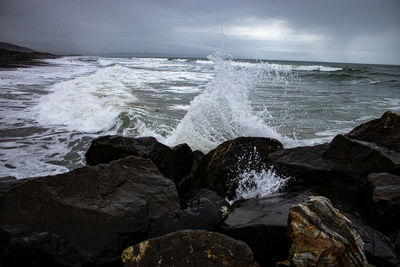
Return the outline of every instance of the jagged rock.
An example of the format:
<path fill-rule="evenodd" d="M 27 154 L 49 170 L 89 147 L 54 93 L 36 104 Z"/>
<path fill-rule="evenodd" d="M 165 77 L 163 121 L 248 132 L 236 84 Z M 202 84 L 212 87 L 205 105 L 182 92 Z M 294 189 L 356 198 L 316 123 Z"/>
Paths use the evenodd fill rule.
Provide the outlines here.
<path fill-rule="evenodd" d="M 105 136 L 94 139 L 85 156 L 87 164 L 92 165 L 96 165 L 102 163 L 107 163 L 128 156 L 137 156 L 151 159 L 165 177 L 172 179 L 177 183 L 184 177 L 189 174 L 192 169 L 194 158 L 191 148 L 186 144 L 182 144 L 172 148 L 160 143 L 153 137 L 143 137 L 133 138 L 118 136 Z"/>
<path fill-rule="evenodd" d="M 364 249 L 369 263 L 373 264 L 375 266 L 400 266 L 400 260 L 398 254 L 392 244 L 390 239 L 386 236 L 378 231 L 369 226 L 358 216 L 351 211 L 340 212 L 351 221 L 354 228 L 360 235 L 364 243 Z"/>
<path fill-rule="evenodd" d="M 400 228 L 400 223 L 399 225 L 400 217 L 400 176 L 394 175 L 387 173 L 373 173 L 368 175 L 366 179 L 368 188 L 370 193 L 369 198 L 370 202 L 372 203 L 371 216 L 377 224 L 381 229 L 386 231 L 395 230 Z"/>
<path fill-rule="evenodd" d="M 229 207 L 230 205 L 225 199 L 225 198 L 219 195 L 215 192 L 211 190 L 201 188 L 196 191 L 193 192 L 193 194 L 187 203 L 191 203 L 192 201 L 196 201 L 202 198 L 206 198 L 213 202 L 216 207 L 219 212 L 223 206 L 225 206 Z"/>
<path fill-rule="evenodd" d="M 353 228 L 351 222 L 334 208 L 329 200 L 324 197 L 316 196 L 310 197 L 307 203 L 295 205 L 290 209 L 288 223 L 288 235 L 291 245 L 289 255 L 289 262 L 295 266 L 369 266 L 364 251 L 364 244 L 359 234 Z"/>
<path fill-rule="evenodd" d="M 346 136 L 353 139 L 364 141 L 371 142 L 377 145 L 400 153 L 400 114 L 390 111 L 383 113 L 381 118 L 370 121 L 359 126 L 354 129 L 349 133 Z"/>
<path fill-rule="evenodd" d="M 0 227 L 6 231 L 10 239 L 10 245 L 9 262 L 25 260 L 25 264 L 29 265 L 30 257 L 27 251 L 34 251 L 39 259 L 53 260 L 58 264 L 64 264 L 70 266 L 80 266 L 84 264 L 106 264 L 118 262 L 120 253 L 127 245 L 145 240 L 149 229 L 149 222 L 151 218 L 160 217 L 166 213 L 179 210 L 178 196 L 173 181 L 162 176 L 156 166 L 148 159 L 132 156 L 107 164 L 100 164 L 96 166 L 88 166 L 74 170 L 68 173 L 26 180 L 19 184 L 14 186 L 0 198 Z"/>
<path fill-rule="evenodd" d="M 286 230 L 289 211 L 292 206 L 298 203 L 304 202 L 308 197 L 308 193 L 286 192 L 263 198 L 247 200 L 234 207 L 232 212 L 228 216 L 225 222 L 223 233 L 231 237 L 244 241 L 252 250 L 257 261 L 263 266 L 275 266 L 276 262 L 287 259 L 289 248 L 289 242 L 287 238 Z"/>
<path fill-rule="evenodd" d="M 138 266 L 142 267 L 149 266 L 250 266 L 259 266 L 254 261 L 252 251 L 243 242 L 232 239 L 222 234 L 200 230 L 185 230 L 176 232 L 156 238 L 147 240 L 134 246 L 125 249 L 122 255 L 122 260 L 125 266 Z"/>
<path fill-rule="evenodd" d="M 220 145 L 215 149 L 209 152 L 202 160 L 198 170 L 194 175 L 192 179 L 188 179 L 188 183 L 193 189 L 201 187 L 213 190 L 222 196 L 234 197 L 238 182 L 237 177 L 246 170 L 259 170 L 267 168 L 268 164 L 268 154 L 283 148 L 282 144 L 278 141 L 274 139 L 258 137 L 240 137 L 233 140 L 227 141 Z"/>
<path fill-rule="evenodd" d="M 342 135 L 337 135 L 331 142 L 327 150 L 323 153 L 323 157 L 346 165 L 360 177 L 372 172 L 387 172 L 400 173 L 400 154 L 396 152 L 383 147 L 380 147 L 373 143 L 351 139 Z"/>
<path fill-rule="evenodd" d="M 149 238 L 156 237 L 180 230 L 190 229 L 195 230 L 207 230 L 212 231 L 217 230 L 221 222 L 222 218 L 219 211 L 215 205 L 212 201 L 206 198 L 199 198 L 201 199 L 192 200 L 187 208 L 178 212 L 171 212 L 161 217 L 152 220 L 149 233 Z"/>

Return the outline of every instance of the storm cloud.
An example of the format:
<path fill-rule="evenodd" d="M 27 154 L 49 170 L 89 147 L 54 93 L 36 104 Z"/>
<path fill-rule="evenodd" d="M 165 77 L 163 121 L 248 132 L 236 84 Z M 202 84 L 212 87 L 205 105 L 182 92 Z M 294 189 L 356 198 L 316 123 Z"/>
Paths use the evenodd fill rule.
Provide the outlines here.
<path fill-rule="evenodd" d="M 116 0 L 1 0 L 0 5 L 0 40 L 30 47 L 36 50 L 64 54 L 105 54 L 122 52 L 127 53 L 148 53 L 183 56 L 205 56 L 220 51 L 230 54 L 234 57 L 247 58 L 373 63 L 400 64 L 400 1 L 396 0 L 320 1 L 258 0 L 235 1 L 221 0 L 217 1 L 171 0 L 158 1 Z"/>

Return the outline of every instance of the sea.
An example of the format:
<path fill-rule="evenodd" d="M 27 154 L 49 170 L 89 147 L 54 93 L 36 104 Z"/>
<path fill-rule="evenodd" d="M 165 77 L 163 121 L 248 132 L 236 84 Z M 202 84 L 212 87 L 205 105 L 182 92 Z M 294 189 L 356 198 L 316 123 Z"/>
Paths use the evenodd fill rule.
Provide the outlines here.
<path fill-rule="evenodd" d="M 200 150 L 206 153 L 224 141 L 241 136 L 258 136 L 275 138 L 281 141 L 285 148 L 313 145 L 328 142 L 337 134 L 345 133 L 362 123 L 379 117 L 387 110 L 400 112 L 400 66 L 288 61 L 240 60 L 214 55 L 204 59 L 188 58 L 147 58 L 131 57 L 119 58 L 88 56 L 71 56 L 45 60 L 45 65 L 13 69 L 0 69 L 0 177 L 12 176 L 19 179 L 23 178 L 59 174 L 85 165 L 85 153 L 93 139 L 100 136 L 114 134 L 132 137 L 154 136 L 161 142 L 170 146 L 186 143 L 194 150 Z"/>

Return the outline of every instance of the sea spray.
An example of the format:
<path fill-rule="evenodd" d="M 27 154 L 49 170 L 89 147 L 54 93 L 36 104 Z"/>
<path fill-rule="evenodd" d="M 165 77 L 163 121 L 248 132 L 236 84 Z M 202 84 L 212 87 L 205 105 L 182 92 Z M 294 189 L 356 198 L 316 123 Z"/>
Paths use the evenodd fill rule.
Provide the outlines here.
<path fill-rule="evenodd" d="M 266 108 L 257 112 L 253 110 L 249 96 L 252 91 L 260 80 L 266 73 L 264 68 L 260 67 L 253 68 L 238 66 L 231 61 L 220 57 L 213 56 L 209 56 L 208 59 L 214 63 L 215 78 L 210 81 L 202 93 L 193 99 L 191 103 L 188 111 L 184 117 L 179 123 L 176 128 L 166 140 L 166 144 L 173 145 L 181 143 L 188 143 L 193 149 L 197 149 L 207 152 L 223 142 L 241 136 L 269 137 L 288 142 L 294 141 L 280 135 L 274 128 L 269 126 L 264 119 L 271 117 Z M 278 77 L 268 72 L 271 77 Z"/>
<path fill-rule="evenodd" d="M 252 151 L 243 151 L 243 155 L 238 158 L 237 168 L 241 168 L 238 166 L 247 166 L 237 170 L 238 175 L 236 179 L 237 186 L 235 192 L 235 197 L 226 200 L 232 205 L 235 202 L 243 199 L 262 198 L 282 190 L 290 179 L 290 177 L 287 177 L 277 174 L 273 167 L 265 164 L 259 155 L 255 147 Z M 256 168 L 253 166 L 259 166 Z"/>

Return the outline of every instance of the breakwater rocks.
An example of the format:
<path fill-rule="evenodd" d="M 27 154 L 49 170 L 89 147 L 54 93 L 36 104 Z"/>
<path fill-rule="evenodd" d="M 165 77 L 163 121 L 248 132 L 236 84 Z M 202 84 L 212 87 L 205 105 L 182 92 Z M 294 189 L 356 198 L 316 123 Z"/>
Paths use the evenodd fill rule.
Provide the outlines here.
<path fill-rule="evenodd" d="M 400 236 L 400 114 L 386 112 L 382 117 L 359 126 L 349 133 L 336 136 L 329 144 L 284 149 L 279 141 L 267 138 L 242 137 L 228 141 L 206 154 L 193 150 L 185 144 L 174 147 L 165 146 L 152 137 L 131 138 L 116 136 L 105 136 L 95 139 L 86 154 L 87 166 L 59 175 L 16 180 L 9 177 L 0 180 L 0 266 L 243 266 L 369 266 L 399 266 Z M 283 187 L 278 187 L 262 197 L 245 199 L 244 190 L 263 190 L 254 181 L 257 175 L 265 178 L 286 179 Z"/>

